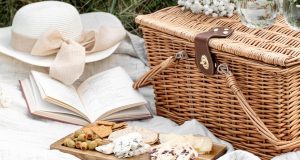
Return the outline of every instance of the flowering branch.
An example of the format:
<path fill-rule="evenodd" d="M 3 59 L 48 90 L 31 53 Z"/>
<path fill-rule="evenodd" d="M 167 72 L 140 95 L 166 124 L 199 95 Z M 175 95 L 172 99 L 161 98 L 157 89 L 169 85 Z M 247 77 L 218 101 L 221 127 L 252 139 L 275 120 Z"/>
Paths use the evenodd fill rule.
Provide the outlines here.
<path fill-rule="evenodd" d="M 181 5 L 183 10 L 190 10 L 194 13 L 203 13 L 206 15 L 211 15 L 214 17 L 222 16 L 226 16 L 230 17 L 232 16 L 235 9 L 235 4 L 230 2 L 230 0 L 178 0 L 178 4 L 180 7 Z"/>

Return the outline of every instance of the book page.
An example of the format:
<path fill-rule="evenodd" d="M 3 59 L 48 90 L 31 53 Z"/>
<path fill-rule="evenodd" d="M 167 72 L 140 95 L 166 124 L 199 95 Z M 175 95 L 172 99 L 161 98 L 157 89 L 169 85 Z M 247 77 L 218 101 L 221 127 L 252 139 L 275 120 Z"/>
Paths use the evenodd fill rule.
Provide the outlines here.
<path fill-rule="evenodd" d="M 85 125 L 89 123 L 90 122 L 86 120 L 79 116 L 75 113 L 63 108 L 47 102 L 43 100 L 41 96 L 35 83 L 32 83 L 30 79 L 27 79 L 20 81 L 21 88 L 28 108 L 30 113 L 33 115 L 38 116 L 44 118 L 51 119 L 68 123 L 80 125 Z"/>
<path fill-rule="evenodd" d="M 64 108 L 48 102 L 43 100 L 40 93 L 39 94 L 39 90 L 37 86 L 32 79 L 34 78 L 32 76 L 28 77 L 31 79 L 30 82 L 31 83 L 30 85 L 32 93 L 33 99 L 34 97 L 34 102 L 38 108 L 35 108 L 38 110 L 48 112 L 53 112 L 58 113 L 69 114 L 77 116 L 79 115 L 69 110 Z"/>
<path fill-rule="evenodd" d="M 136 119 L 144 119 L 152 117 L 152 115 L 149 111 L 146 106 L 142 105 L 143 106 L 139 106 L 127 109 L 122 110 L 115 113 L 107 116 L 105 117 L 100 117 L 99 120 L 117 121 L 131 120 Z"/>
<path fill-rule="evenodd" d="M 67 107 L 65 106 L 71 107 L 75 109 L 84 115 L 88 114 L 85 108 L 82 104 L 80 99 L 75 88 L 72 86 L 68 86 L 56 80 L 52 79 L 49 75 L 35 71 L 32 71 L 31 73 L 35 82 L 37 85 L 41 94 L 43 99 L 49 101 L 47 102 L 53 103 L 62 107 Z M 47 100 L 50 98 L 52 100 Z M 42 96 L 44 95 L 45 97 Z"/>
<path fill-rule="evenodd" d="M 99 117 L 108 112 L 120 110 L 144 104 L 146 104 L 146 101 L 141 94 L 134 89 L 132 87 L 133 82 L 129 76 L 124 69 L 120 67 L 118 67 L 102 72 L 91 77 L 81 84 L 77 90 L 83 104 L 87 109 L 89 113 L 89 117 L 91 121 L 95 121 Z"/>

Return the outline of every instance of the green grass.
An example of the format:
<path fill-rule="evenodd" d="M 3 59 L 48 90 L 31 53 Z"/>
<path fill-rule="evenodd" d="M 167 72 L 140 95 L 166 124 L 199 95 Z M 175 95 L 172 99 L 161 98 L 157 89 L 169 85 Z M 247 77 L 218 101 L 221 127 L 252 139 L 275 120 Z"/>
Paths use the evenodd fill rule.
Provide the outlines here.
<path fill-rule="evenodd" d="M 117 16 L 122 22 L 127 30 L 131 31 L 132 33 L 139 34 L 137 26 L 134 22 L 134 19 L 137 15 L 150 13 L 163 8 L 176 5 L 177 0 L 61 0 L 71 4 L 75 6 L 81 14 L 82 13 L 100 11 L 108 12 L 113 14 Z M 11 25 L 13 17 L 16 11 L 21 7 L 27 4 L 40 1 L 41 0 L 0 0 L 0 27 L 3 27 Z"/>

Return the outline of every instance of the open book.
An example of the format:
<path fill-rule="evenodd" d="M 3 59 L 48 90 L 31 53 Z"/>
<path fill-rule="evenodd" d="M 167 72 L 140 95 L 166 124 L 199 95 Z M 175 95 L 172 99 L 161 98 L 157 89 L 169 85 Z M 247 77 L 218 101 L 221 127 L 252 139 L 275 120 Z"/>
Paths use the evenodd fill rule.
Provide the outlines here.
<path fill-rule="evenodd" d="M 20 82 L 28 108 L 31 114 L 56 120 L 75 124 L 84 125 L 99 120 L 120 121 L 129 120 L 150 118 L 152 115 L 146 106 L 146 101 L 142 95 L 131 87 L 133 82 L 127 73 L 120 66 L 112 69 L 102 72 L 91 77 L 84 81 L 77 89 L 73 86 L 67 86 L 58 81 L 53 79 L 46 74 L 35 71 L 31 71 L 29 78 L 21 81 Z"/>

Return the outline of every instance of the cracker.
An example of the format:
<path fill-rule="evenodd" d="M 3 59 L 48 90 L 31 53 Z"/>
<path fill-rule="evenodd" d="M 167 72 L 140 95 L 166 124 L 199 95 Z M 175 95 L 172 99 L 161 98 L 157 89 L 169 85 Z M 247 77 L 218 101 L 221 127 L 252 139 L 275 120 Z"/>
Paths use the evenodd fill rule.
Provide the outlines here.
<path fill-rule="evenodd" d="M 87 125 L 83 128 L 89 128 L 95 126 L 95 124 L 93 123 L 91 123 Z"/>
<path fill-rule="evenodd" d="M 119 130 L 127 128 L 127 126 L 123 126 L 121 127 L 112 129 L 115 130 Z"/>
<path fill-rule="evenodd" d="M 120 122 L 122 123 L 117 123 L 112 126 L 112 128 L 113 130 L 126 127 L 127 125 L 127 123 L 125 122 Z"/>
<path fill-rule="evenodd" d="M 91 132 L 91 127 L 93 126 L 88 126 L 90 127 L 85 127 L 82 129 L 84 133 L 87 133 Z"/>
<path fill-rule="evenodd" d="M 113 122 L 105 121 L 99 121 L 101 120 L 95 122 L 97 123 L 95 124 L 100 125 L 108 126 L 112 126 L 117 123 Z"/>
<path fill-rule="evenodd" d="M 120 127 L 122 128 L 113 129 L 112 131 L 114 132 L 124 129 L 126 129 L 126 127 Z"/>
<path fill-rule="evenodd" d="M 112 127 L 110 126 L 100 125 L 102 126 L 97 126 L 91 127 L 91 130 L 101 138 L 104 138 L 109 136 L 112 132 Z"/>

